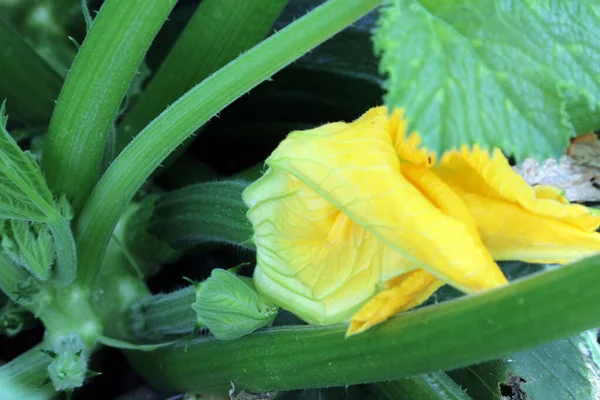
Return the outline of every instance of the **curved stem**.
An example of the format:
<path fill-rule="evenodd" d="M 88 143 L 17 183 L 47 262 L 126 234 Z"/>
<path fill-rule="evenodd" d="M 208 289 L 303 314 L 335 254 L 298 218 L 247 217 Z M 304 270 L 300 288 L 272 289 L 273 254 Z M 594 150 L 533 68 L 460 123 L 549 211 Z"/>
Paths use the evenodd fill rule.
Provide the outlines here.
<path fill-rule="evenodd" d="M 255 0 L 251 1 L 227 0 L 204 0 L 200 4 L 173 47 L 137 101 L 125 116 L 117 131 L 116 154 L 120 153 L 135 136 L 170 104 L 176 100 L 187 91 L 243 52 L 260 42 L 266 36 L 275 20 L 288 0 Z"/>
<path fill-rule="evenodd" d="M 256 392 L 314 387 L 329 387 L 390 380 L 430 372 L 455 368 L 497 358 L 599 326 L 600 315 L 597 311 L 600 295 L 597 284 L 600 279 L 600 255 L 570 265 L 539 273 L 500 288 L 404 313 L 364 333 L 345 339 L 346 325 L 271 328 L 231 341 L 219 341 L 209 337 L 196 338 L 188 347 L 184 344 L 156 350 L 152 353 L 127 352 L 129 359 L 143 376 L 155 385 L 167 389 L 212 394 L 225 393 L 234 382 L 236 388 Z"/>
<path fill-rule="evenodd" d="M 252 226 L 245 215 L 248 209 L 242 200 L 242 192 L 250 183 L 246 181 L 227 180 L 214 182 L 196 184 L 161 195 L 156 202 L 151 221 L 150 230 L 155 236 L 176 249 L 186 249 L 200 244 L 211 243 L 220 243 L 231 244 L 249 249 L 255 248 L 252 242 L 253 231 Z"/>
<path fill-rule="evenodd" d="M 74 281 L 76 274 L 77 267 L 76 244 L 68 221 L 62 216 L 57 211 L 50 221 L 49 224 L 54 239 L 56 250 L 56 282 L 61 286 L 68 285 Z"/>
<path fill-rule="evenodd" d="M 134 335 L 136 339 L 147 340 L 160 340 L 177 335 L 181 336 L 192 333 L 198 321 L 196 313 L 192 308 L 192 304 L 196 301 L 196 286 L 189 286 L 171 293 L 153 295 L 145 298 L 133 305 L 129 314 L 130 318 L 129 323 L 130 327 L 129 331 Z"/>
<path fill-rule="evenodd" d="M 239 57 L 192 89 L 161 114 L 136 137 L 118 157 L 106 172 L 88 200 L 81 214 L 77 228 L 77 238 L 81 269 L 80 279 L 88 283 L 94 280 L 99 271 L 106 246 L 119 218 L 139 188 L 168 155 L 199 127 L 230 103 L 302 55 L 376 7 L 383 0 L 330 0 Z"/>

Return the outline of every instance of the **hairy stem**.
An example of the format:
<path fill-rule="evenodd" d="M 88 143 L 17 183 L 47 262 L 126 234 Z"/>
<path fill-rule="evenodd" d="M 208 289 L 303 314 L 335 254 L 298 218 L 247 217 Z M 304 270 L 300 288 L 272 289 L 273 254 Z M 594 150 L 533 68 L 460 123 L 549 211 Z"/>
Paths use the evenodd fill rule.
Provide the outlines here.
<path fill-rule="evenodd" d="M 50 124 L 43 155 L 43 166 L 48 184 L 58 194 L 66 194 L 76 212 L 80 209 L 99 178 L 101 162 L 108 133 L 131 81 L 156 34 L 173 8 L 176 0 L 107 0 L 103 4 L 79 51 L 58 99 Z"/>
<path fill-rule="evenodd" d="M 161 114 L 138 135 L 117 158 L 103 176 L 83 209 L 77 228 L 77 237 L 81 269 L 80 279 L 88 283 L 94 280 L 100 269 L 105 248 L 119 218 L 134 195 L 150 175 L 170 153 L 199 127 L 230 103 L 302 55 L 379 5 L 382 0 L 330 0 L 239 57 L 196 86 Z"/>
<path fill-rule="evenodd" d="M 174 335 L 184 335 L 192 333 L 197 322 L 196 312 L 192 309 L 192 305 L 196 300 L 196 287 L 190 286 L 171 293 L 154 295 L 143 299 L 132 307 L 130 314 L 131 331 L 136 338 L 142 340 L 152 340 L 156 341 L 164 339 Z"/>
<path fill-rule="evenodd" d="M 196 184 L 161 195 L 157 200 L 151 222 L 150 231 L 157 237 L 177 249 L 183 249 L 206 243 L 217 243 L 232 244 L 246 248 L 254 248 L 251 240 L 253 233 L 252 227 L 246 216 L 247 208 L 241 198 L 242 192 L 250 182 L 241 181 L 224 181 Z"/>
<path fill-rule="evenodd" d="M 256 392 L 314 387 L 340 386 L 397 379 L 414 375 L 455 368 L 497 358 L 596 327 L 600 322 L 596 307 L 600 299 L 597 283 L 600 278 L 600 255 L 573 264 L 535 274 L 500 288 L 404 313 L 365 333 L 345 338 L 346 325 L 289 327 L 280 327 L 263 330 L 232 341 L 219 341 L 209 337 L 197 338 L 186 348 L 185 344 L 159 349 L 152 353 L 129 352 L 128 356 L 138 371 L 156 386 L 173 390 L 206 393 L 225 393 L 235 382 L 236 388 Z"/>
<path fill-rule="evenodd" d="M 173 47 L 137 102 L 126 115 L 117 132 L 117 154 L 150 122 L 168 106 L 187 91 L 226 64 L 261 41 L 266 35 L 288 0 L 257 0 L 240 2 L 239 0 L 204 0 L 200 4 Z"/>

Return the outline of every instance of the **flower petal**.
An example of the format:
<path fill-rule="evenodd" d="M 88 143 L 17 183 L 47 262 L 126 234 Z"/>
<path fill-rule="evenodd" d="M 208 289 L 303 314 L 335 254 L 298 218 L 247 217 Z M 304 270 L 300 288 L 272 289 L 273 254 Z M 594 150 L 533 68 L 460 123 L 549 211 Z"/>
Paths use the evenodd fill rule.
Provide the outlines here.
<path fill-rule="evenodd" d="M 569 200 L 565 196 L 564 191 L 558 188 L 552 186 L 546 185 L 537 185 L 533 187 L 534 191 L 537 199 L 542 199 L 542 198 L 554 200 L 560 203 L 565 204 L 569 204 Z"/>
<path fill-rule="evenodd" d="M 352 318 L 346 335 L 349 336 L 363 332 L 371 327 L 384 321 L 394 315 L 417 306 L 421 304 L 445 283 L 422 269 L 418 269 L 402 275 L 391 280 L 386 283 L 386 289 L 379 293 L 357 312 Z"/>
<path fill-rule="evenodd" d="M 490 288 L 507 283 L 506 279 L 498 266 L 493 260 L 491 255 L 482 243 L 478 230 L 475 219 L 462 199 L 433 172 L 425 166 L 410 164 L 402 164 L 401 169 L 403 174 L 415 187 L 419 188 L 422 194 L 435 206 L 447 216 L 463 223 L 466 232 L 471 238 L 476 247 L 472 251 L 477 251 L 480 260 L 479 264 L 472 265 L 466 264 L 458 264 L 443 271 L 444 280 L 448 282 L 462 281 L 470 287 L 485 287 Z M 426 265 L 422 267 L 433 273 Z"/>
<path fill-rule="evenodd" d="M 477 220 L 482 239 L 496 260 L 519 260 L 534 263 L 567 263 L 597 253 L 600 249 L 600 234 L 593 232 L 588 232 L 559 219 L 533 213 L 513 203 L 500 201 L 468 193 L 463 192 L 461 196 Z"/>
<path fill-rule="evenodd" d="M 420 147 L 421 139 L 418 133 L 414 132 L 407 136 L 407 131 L 408 121 L 404 119 L 404 110 L 400 109 L 396 109 L 390 114 L 386 106 L 381 106 L 370 109 L 355 122 L 368 121 L 377 118 L 385 118 L 388 123 L 387 129 L 397 154 L 402 161 L 420 165 L 431 165 L 435 164 L 436 158 L 435 153 L 430 151 L 423 147 Z"/>
<path fill-rule="evenodd" d="M 471 152 L 466 146 L 459 151 L 450 152 L 443 157 L 439 166 L 434 168 L 435 173 L 457 193 L 462 197 L 476 220 L 482 240 L 496 260 L 519 260 L 544 263 L 569 262 L 581 257 L 600 251 L 600 235 L 594 232 L 600 224 L 600 217 L 591 214 L 586 207 L 568 203 L 558 190 L 547 187 L 531 187 L 511 168 L 507 160 L 498 149 L 494 150 L 491 157 L 487 151 L 475 146 Z"/>
<path fill-rule="evenodd" d="M 256 288 L 266 297 L 310 323 L 325 324 L 347 321 L 358 308 L 375 293 L 377 284 L 381 281 L 383 276 L 394 276 L 416 267 L 351 220 L 311 189 L 292 176 L 279 169 L 270 168 L 265 175 L 247 189 L 243 194 L 244 200 L 249 207 L 248 217 L 253 224 L 255 232 L 254 240 L 257 248 L 257 265 L 254 276 Z"/>
<path fill-rule="evenodd" d="M 435 205 L 400 172 L 400 162 L 389 131 L 389 121 L 386 115 L 379 115 L 372 118 L 362 118 L 344 128 L 339 124 L 335 124 L 335 130 L 330 127 L 291 133 L 273 153 L 266 162 L 273 168 L 281 168 L 311 188 L 328 202 L 382 242 L 391 247 L 410 261 L 465 292 L 470 292 L 491 288 L 506 282 L 501 273 L 496 274 L 493 280 L 480 280 L 478 268 L 490 269 L 494 264 L 490 256 L 474 237 L 464 223 L 448 216 Z"/>

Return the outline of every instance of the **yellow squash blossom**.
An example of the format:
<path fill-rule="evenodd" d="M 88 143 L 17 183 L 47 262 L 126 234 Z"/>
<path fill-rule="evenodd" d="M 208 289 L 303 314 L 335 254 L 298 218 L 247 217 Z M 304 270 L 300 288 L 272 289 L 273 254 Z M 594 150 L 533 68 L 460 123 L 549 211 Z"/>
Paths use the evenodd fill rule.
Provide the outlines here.
<path fill-rule="evenodd" d="M 254 278 L 257 289 L 265 296 L 310 323 L 325 324 L 351 321 L 348 335 L 361 332 L 399 312 L 419 305 L 446 282 L 467 294 L 504 285 L 506 280 L 493 258 L 549 262 L 566 261 L 600 250 L 600 236 L 592 231 L 600 222 L 583 207 L 570 205 L 552 188 L 532 189 L 515 174 L 499 151 L 490 156 L 479 148 L 446 154 L 437 165 L 435 155 L 420 147 L 418 134 L 406 135 L 406 122 L 398 110 L 390 116 L 383 106 L 371 110 L 353 123 L 331 123 L 312 130 L 292 132 L 266 161 L 269 167 L 265 175 L 245 190 L 243 197 L 249 207 L 248 218 L 254 226 L 257 261 Z M 524 218 L 542 221 L 548 232 L 540 232 L 529 242 L 529 235 L 537 226 L 532 222 L 529 230 L 522 226 L 515 230 L 511 222 Z M 585 244 L 573 246 L 583 240 Z"/>
<path fill-rule="evenodd" d="M 463 200 L 475 218 L 482 240 L 496 260 L 520 260 L 533 263 L 567 263 L 600 250 L 600 235 L 595 232 L 600 224 L 600 217 L 591 213 L 588 208 L 580 205 L 570 204 L 557 188 L 546 186 L 531 187 L 517 174 L 513 171 L 508 162 L 499 149 L 494 149 L 492 155 L 476 146 L 471 150 L 464 146 L 460 151 L 453 151 L 444 155 L 439 165 L 433 169 Z"/>

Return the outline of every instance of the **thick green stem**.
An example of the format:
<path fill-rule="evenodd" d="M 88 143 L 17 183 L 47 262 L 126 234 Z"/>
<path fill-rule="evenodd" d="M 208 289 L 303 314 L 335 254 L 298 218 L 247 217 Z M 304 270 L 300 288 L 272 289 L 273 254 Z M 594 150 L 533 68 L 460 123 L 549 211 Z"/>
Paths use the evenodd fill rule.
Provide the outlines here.
<path fill-rule="evenodd" d="M 171 152 L 199 127 L 230 103 L 302 55 L 376 7 L 383 0 L 331 0 L 272 36 L 224 67 L 195 87 L 166 110 L 141 132 L 118 157 L 103 176 L 83 209 L 77 228 L 77 236 L 80 259 L 80 279 L 91 283 L 99 272 L 105 248 L 119 218 L 134 195 L 150 175 Z"/>
<path fill-rule="evenodd" d="M 0 366 L 0 377 L 1 399 L 8 399 L 47 400 L 54 398 L 56 394 L 51 384 L 40 387 L 42 383 L 48 378 L 47 368 L 51 361 L 51 357 L 39 351 L 39 347 L 34 347 L 21 355 L 17 358 L 4 365 Z"/>
<path fill-rule="evenodd" d="M 55 193 L 66 194 L 76 211 L 80 209 L 99 178 L 102 158 L 108 133 L 131 81 L 156 34 L 168 16 L 177 0 L 106 0 L 101 8 L 77 56 L 59 97 L 50 125 L 44 151 L 43 165 L 48 183 Z"/>
<path fill-rule="evenodd" d="M 377 386 L 382 393 L 387 399 L 394 400 L 399 400 L 403 399 L 408 400 L 412 399 L 427 400 L 471 400 L 471 397 L 466 394 L 460 386 L 456 383 L 444 372 L 434 372 L 407 378 L 399 379 L 394 381 L 378 383 Z"/>
<path fill-rule="evenodd" d="M 261 41 L 267 34 L 275 20 L 288 0 L 256 0 L 250 1 L 228 0 L 203 0 L 168 55 L 146 88 L 138 101 L 126 115 L 117 132 L 117 154 L 150 122 L 172 103 L 187 91 L 226 64 Z"/>
<path fill-rule="evenodd" d="M 180 336 L 192 333 L 197 322 L 196 312 L 192 309 L 192 305 L 196 300 L 196 287 L 190 286 L 168 294 L 160 294 L 151 296 L 142 300 L 133 306 L 130 315 L 131 333 L 138 339 L 159 341 L 174 335 Z"/>
<path fill-rule="evenodd" d="M 51 342 L 54 337 L 67 336 L 74 333 L 79 335 L 85 345 L 90 349 L 94 347 L 98 338 L 102 333 L 102 323 L 94 308 L 90 290 L 76 285 L 72 285 L 67 288 L 56 290 L 48 290 L 46 294 L 48 300 L 47 304 L 39 307 L 37 314 L 44 324 L 47 330 L 46 338 Z"/>
<path fill-rule="evenodd" d="M 58 73 L 51 68 L 49 64 L 38 55 L 21 36 L 0 19 L 0 103 L 6 98 L 8 112 L 12 118 L 26 123 L 30 125 L 46 125 L 49 120 L 62 85 L 62 79 Z"/>
<path fill-rule="evenodd" d="M 102 323 L 104 335 L 125 340 L 131 339 L 128 321 L 129 311 L 133 304 L 150 295 L 149 291 L 128 258 L 124 254 L 121 245 L 113 238 L 109 243 L 104 261 L 104 267 L 97 281 L 92 294 L 94 300 L 93 305 Z M 115 237 L 122 233 L 123 224 L 121 220 L 115 232 Z"/>
<path fill-rule="evenodd" d="M 161 195 L 156 202 L 154 211 L 149 229 L 154 235 L 174 248 L 183 249 L 206 243 L 219 243 L 232 244 L 247 248 L 254 248 L 251 240 L 253 233 L 252 226 L 246 217 L 247 208 L 241 197 L 243 191 L 250 182 L 244 181 L 221 181 L 217 182 L 205 183 L 193 185 Z"/>
<path fill-rule="evenodd" d="M 172 390 L 208 393 L 225 393 L 234 382 L 236 388 L 256 392 L 314 387 L 342 386 L 363 383 L 392 380 L 414 375 L 455 368 L 497 358 L 596 327 L 600 324 L 600 315 L 597 311 L 600 295 L 597 284 L 600 279 L 600 255 L 573 264 L 539 273 L 497 289 L 404 313 L 362 334 L 345 338 L 346 325 L 272 328 L 254 333 L 233 341 L 219 341 L 212 338 L 197 338 L 186 348 L 185 344 L 159 349 L 152 353 L 129 352 L 128 356 L 138 371 L 154 385 Z"/>

